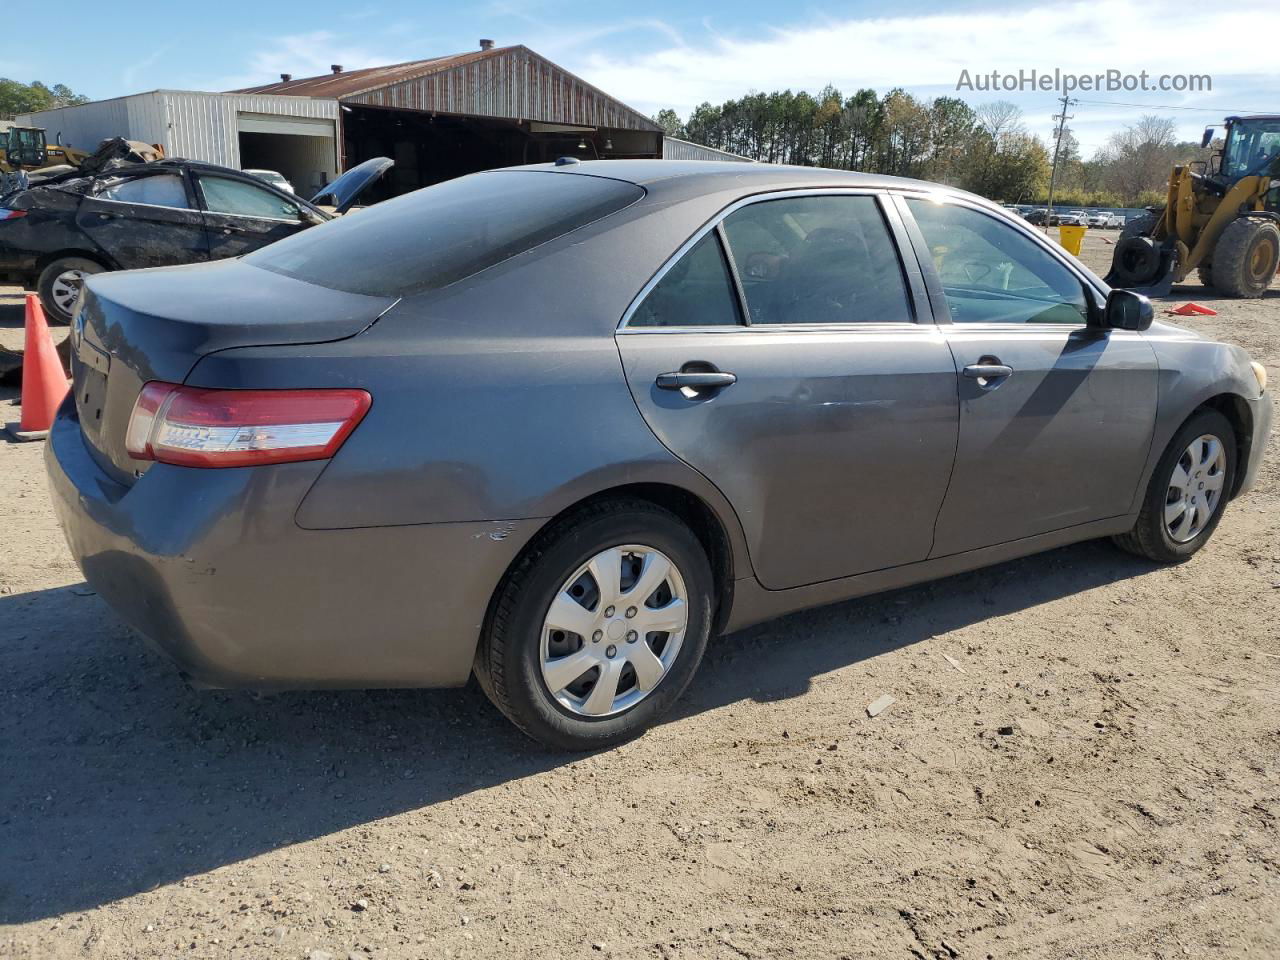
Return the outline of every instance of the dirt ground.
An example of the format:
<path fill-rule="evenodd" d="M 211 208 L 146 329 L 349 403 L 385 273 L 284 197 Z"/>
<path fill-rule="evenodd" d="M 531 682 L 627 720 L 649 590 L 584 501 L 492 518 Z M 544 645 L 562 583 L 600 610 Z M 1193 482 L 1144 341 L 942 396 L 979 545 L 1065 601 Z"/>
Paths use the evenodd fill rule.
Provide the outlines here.
<path fill-rule="evenodd" d="M 635 743 L 593 756 L 551 755 L 522 738 L 473 690 L 255 695 L 193 692 L 82 583 L 47 504 L 40 444 L 0 444 L 0 957 L 25 958 L 658 958 L 1140 958 L 1280 956 L 1280 444 L 1272 442 L 1257 491 L 1230 506 L 1211 546 L 1186 565 L 1158 569 L 1100 541 L 907 590 L 792 616 L 716 641 L 677 715 Z M 1224 302 L 1188 286 L 1170 301 L 1198 300 L 1222 311 L 1187 325 L 1242 344 L 1280 380 L 1280 287 L 1262 302 Z M 0 347 L 20 343 L 20 300 L 0 296 Z M 1091 231 L 1085 260 L 1102 269 L 1111 249 Z M 864 708 L 885 692 L 897 701 L 872 720 Z M 12 389 L 0 396 L 3 419 L 17 419 Z"/>

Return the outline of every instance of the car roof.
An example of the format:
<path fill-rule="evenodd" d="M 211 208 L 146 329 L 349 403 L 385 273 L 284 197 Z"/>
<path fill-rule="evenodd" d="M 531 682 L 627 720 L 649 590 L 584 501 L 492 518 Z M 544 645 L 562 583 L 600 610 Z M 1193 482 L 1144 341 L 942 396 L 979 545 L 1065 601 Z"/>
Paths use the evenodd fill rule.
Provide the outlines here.
<path fill-rule="evenodd" d="M 995 210 L 1001 210 L 1000 206 L 989 199 L 938 183 L 886 175 L 825 168 L 749 162 L 719 161 L 685 161 L 650 159 L 596 160 L 511 166 L 502 170 L 547 171 L 562 174 L 602 177 L 630 183 L 641 187 L 655 199 L 674 201 L 701 194 L 716 193 L 736 193 L 742 196 L 774 191 L 833 188 L 894 189 L 936 193 L 966 198 Z"/>
<path fill-rule="evenodd" d="M 559 173 L 572 173 L 606 177 L 646 187 L 668 181 L 701 181 L 710 186 L 712 182 L 776 185 L 797 188 L 838 185 L 856 187 L 895 187 L 937 190 L 940 185 L 918 180 L 828 168 L 728 161 L 692 161 L 638 159 L 634 160 L 591 160 L 559 165 L 555 163 L 531 165 L 506 169 L 547 169 Z"/>

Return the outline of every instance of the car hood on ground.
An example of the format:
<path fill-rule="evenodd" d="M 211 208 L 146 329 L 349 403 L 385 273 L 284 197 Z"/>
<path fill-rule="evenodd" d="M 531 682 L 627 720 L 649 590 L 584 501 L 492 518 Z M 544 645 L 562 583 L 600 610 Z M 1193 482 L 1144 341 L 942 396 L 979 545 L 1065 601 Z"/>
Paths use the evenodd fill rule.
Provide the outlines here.
<path fill-rule="evenodd" d="M 377 157 L 363 162 L 347 171 L 330 183 L 321 188 L 311 199 L 310 203 L 316 206 L 332 207 L 335 214 L 344 214 L 351 208 L 362 193 L 385 174 L 395 164 L 391 158 Z"/>

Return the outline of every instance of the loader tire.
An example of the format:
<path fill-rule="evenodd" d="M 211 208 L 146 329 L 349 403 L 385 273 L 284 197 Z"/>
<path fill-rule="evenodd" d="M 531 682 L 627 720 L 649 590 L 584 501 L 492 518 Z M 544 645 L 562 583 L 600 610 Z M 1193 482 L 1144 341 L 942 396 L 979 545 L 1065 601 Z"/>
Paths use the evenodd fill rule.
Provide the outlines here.
<path fill-rule="evenodd" d="M 1147 213 L 1140 216 L 1127 220 L 1121 231 L 1119 239 L 1121 241 L 1133 236 L 1149 236 L 1154 229 L 1159 218 L 1159 214 Z"/>
<path fill-rule="evenodd" d="M 1212 276 L 1212 264 L 1201 264 L 1197 269 L 1197 276 L 1201 284 L 1207 289 L 1214 290 L 1214 284 Z"/>
<path fill-rule="evenodd" d="M 1160 274 L 1161 253 L 1152 238 L 1144 236 L 1135 236 L 1121 239 L 1117 244 L 1113 258 L 1112 273 L 1120 287 L 1142 287 L 1155 282 Z"/>
<path fill-rule="evenodd" d="M 1229 223 L 1218 240 L 1213 253 L 1212 276 L 1214 288 L 1223 295 L 1238 298 L 1263 296 L 1274 278 L 1280 265 L 1280 226 L 1268 218 L 1245 215 Z"/>

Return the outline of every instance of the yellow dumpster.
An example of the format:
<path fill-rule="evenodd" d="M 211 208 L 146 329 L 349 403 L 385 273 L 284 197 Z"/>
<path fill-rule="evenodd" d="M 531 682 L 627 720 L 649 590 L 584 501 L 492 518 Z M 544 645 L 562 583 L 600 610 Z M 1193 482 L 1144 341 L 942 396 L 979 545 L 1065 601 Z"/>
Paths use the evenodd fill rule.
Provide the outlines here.
<path fill-rule="evenodd" d="M 1061 225 L 1059 229 L 1059 241 L 1061 246 L 1076 257 L 1080 257 L 1084 237 L 1087 231 L 1087 227 L 1083 226 Z"/>

